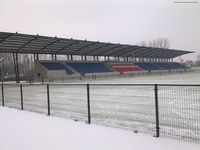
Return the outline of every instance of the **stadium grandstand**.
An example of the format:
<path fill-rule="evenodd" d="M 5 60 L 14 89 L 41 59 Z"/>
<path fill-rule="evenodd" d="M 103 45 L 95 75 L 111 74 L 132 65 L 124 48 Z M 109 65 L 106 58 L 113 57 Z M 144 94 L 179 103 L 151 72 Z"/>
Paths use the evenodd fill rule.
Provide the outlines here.
<path fill-rule="evenodd" d="M 158 48 L 148 47 L 133 45 L 120 44 L 108 43 L 96 41 L 92 41 L 52 37 L 37 35 L 24 34 L 16 33 L 0 32 L 0 53 L 12 53 L 13 55 L 15 73 L 16 77 L 16 81 L 19 82 L 20 80 L 19 74 L 18 55 L 23 53 L 30 54 L 34 56 L 34 62 L 35 77 L 37 78 L 58 79 L 81 78 L 83 77 L 110 76 L 126 74 L 137 74 L 153 72 L 161 72 L 182 71 L 186 71 L 188 68 L 182 64 L 172 61 L 177 57 L 193 52 L 189 51 L 181 50 Z M 52 60 L 40 60 L 40 54 L 51 55 Z M 66 55 L 66 60 L 60 60 L 59 57 L 61 55 Z"/>

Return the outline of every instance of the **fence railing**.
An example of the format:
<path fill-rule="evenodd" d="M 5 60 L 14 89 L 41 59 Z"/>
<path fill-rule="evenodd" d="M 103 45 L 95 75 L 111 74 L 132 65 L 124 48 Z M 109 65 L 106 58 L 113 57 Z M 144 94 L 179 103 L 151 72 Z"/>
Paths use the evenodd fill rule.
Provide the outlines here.
<path fill-rule="evenodd" d="M 1 89 L 0 104 L 4 106 L 42 113 L 50 115 L 74 119 L 75 121 L 79 121 L 79 120 L 87 122 L 88 124 L 93 123 L 123 128 L 134 131 L 149 133 L 157 137 L 170 137 L 182 140 L 189 141 L 196 143 L 200 143 L 200 85 L 185 85 L 153 84 L 34 84 L 30 85 L 26 84 L 2 84 Z"/>

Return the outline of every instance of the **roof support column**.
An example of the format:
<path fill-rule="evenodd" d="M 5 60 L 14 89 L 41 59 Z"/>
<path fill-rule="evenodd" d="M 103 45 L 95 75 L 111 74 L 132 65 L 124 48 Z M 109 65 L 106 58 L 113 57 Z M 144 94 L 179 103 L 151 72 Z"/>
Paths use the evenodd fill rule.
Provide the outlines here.
<path fill-rule="evenodd" d="M 72 62 L 73 60 L 73 55 L 70 55 L 71 59 Z"/>
<path fill-rule="evenodd" d="M 16 83 L 20 83 L 19 69 L 18 60 L 18 53 L 13 53 L 13 55 L 14 67 L 15 73 Z"/>
<path fill-rule="evenodd" d="M 55 54 L 50 55 L 52 56 L 52 60 L 55 60 L 56 62 L 57 58 L 57 55 Z"/>
<path fill-rule="evenodd" d="M 54 56 L 55 55 L 51 54 L 52 62 L 54 60 Z"/>
<path fill-rule="evenodd" d="M 34 62 L 36 59 L 36 55 L 34 53 L 33 56 Z"/>
<path fill-rule="evenodd" d="M 51 54 L 52 61 L 53 60 L 57 60 L 57 55 L 55 54 Z"/>
<path fill-rule="evenodd" d="M 34 54 L 34 61 L 37 60 L 39 60 L 39 55 L 38 54 Z"/>
<path fill-rule="evenodd" d="M 118 56 L 116 60 L 119 62 L 120 61 L 120 57 Z"/>

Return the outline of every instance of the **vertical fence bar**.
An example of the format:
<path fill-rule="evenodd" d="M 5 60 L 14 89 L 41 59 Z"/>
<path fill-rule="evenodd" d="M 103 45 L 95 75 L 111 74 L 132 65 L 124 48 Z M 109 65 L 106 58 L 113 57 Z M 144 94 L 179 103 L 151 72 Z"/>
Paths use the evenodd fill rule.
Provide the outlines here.
<path fill-rule="evenodd" d="M 2 83 L 2 106 L 4 106 L 4 85 Z"/>
<path fill-rule="evenodd" d="M 49 117 L 50 113 L 50 103 L 49 90 L 49 84 L 47 84 L 47 102 L 48 110 L 48 114 L 47 114 Z"/>
<path fill-rule="evenodd" d="M 23 110 L 23 89 L 22 84 L 20 84 L 20 88 L 21 100 L 21 110 Z"/>
<path fill-rule="evenodd" d="M 160 135 L 159 119 L 159 111 L 158 98 L 158 88 L 157 84 L 154 85 L 155 97 L 155 111 L 156 115 L 155 113 L 156 117 L 156 133 L 155 137 L 159 137 Z"/>
<path fill-rule="evenodd" d="M 91 122 L 91 118 L 90 109 L 90 87 L 88 83 L 87 85 L 87 100 L 88 114 L 88 124 L 92 123 Z"/>

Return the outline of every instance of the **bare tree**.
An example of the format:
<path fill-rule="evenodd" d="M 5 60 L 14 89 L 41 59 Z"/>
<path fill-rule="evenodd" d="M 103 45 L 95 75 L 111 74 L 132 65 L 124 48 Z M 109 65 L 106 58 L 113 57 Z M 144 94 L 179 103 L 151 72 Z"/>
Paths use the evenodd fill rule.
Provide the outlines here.
<path fill-rule="evenodd" d="M 196 66 L 200 66 L 200 53 L 198 53 L 197 56 Z"/>
<path fill-rule="evenodd" d="M 150 47 L 161 48 L 167 48 L 167 50 L 170 46 L 170 42 L 168 38 L 156 38 L 158 39 L 153 39 L 153 40 L 146 42 L 148 41 L 143 41 L 137 44 L 137 45 L 142 46 Z"/>
<path fill-rule="evenodd" d="M 0 58 L 3 58 L 3 61 L 1 62 L 3 66 L 4 76 L 8 78 L 13 78 L 15 77 L 14 73 L 15 75 L 14 67 L 13 54 L 11 53 L 0 53 Z M 19 54 L 18 56 L 19 70 L 19 71 L 22 77 L 22 74 L 25 78 L 29 73 L 30 75 L 31 69 L 32 71 L 31 64 L 32 64 L 31 59 L 31 55 L 29 54 Z"/>
<path fill-rule="evenodd" d="M 197 56 L 197 61 L 200 61 L 200 53 L 198 53 Z"/>
<path fill-rule="evenodd" d="M 179 61 L 180 63 L 184 63 L 184 59 L 180 56 L 179 57 Z"/>

